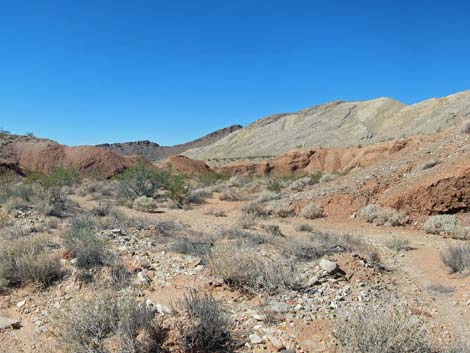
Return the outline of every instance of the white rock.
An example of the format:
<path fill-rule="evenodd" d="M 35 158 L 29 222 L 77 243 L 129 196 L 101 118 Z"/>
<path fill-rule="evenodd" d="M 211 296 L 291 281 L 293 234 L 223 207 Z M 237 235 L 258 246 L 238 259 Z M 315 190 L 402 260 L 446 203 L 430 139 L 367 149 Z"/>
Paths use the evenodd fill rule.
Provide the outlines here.
<path fill-rule="evenodd" d="M 320 266 L 322 269 L 330 274 L 332 274 L 336 272 L 338 268 L 338 266 L 336 263 L 326 259 L 322 259 L 320 262 Z"/>
<path fill-rule="evenodd" d="M 255 344 L 259 344 L 263 342 L 263 339 L 259 336 L 256 334 L 251 334 L 249 337 L 249 339 L 251 343 L 252 344 L 257 345 Z"/>

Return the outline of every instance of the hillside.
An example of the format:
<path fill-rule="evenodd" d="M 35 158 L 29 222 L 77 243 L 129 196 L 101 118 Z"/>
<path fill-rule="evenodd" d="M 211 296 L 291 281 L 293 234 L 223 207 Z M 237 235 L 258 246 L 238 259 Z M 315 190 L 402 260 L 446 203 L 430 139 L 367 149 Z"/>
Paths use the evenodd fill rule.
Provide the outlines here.
<path fill-rule="evenodd" d="M 19 175 L 23 175 L 31 171 L 35 171 L 47 174 L 56 167 L 61 166 L 70 166 L 77 170 L 82 176 L 96 176 L 111 177 L 124 170 L 137 162 L 137 158 L 121 156 L 106 149 L 90 146 L 81 146 L 71 147 L 63 145 L 51 140 L 25 136 L 5 134 L 0 134 L 0 172 L 13 171 Z"/>
<path fill-rule="evenodd" d="M 203 147 L 216 142 L 221 139 L 242 128 L 242 125 L 233 125 L 228 127 L 215 131 L 198 139 L 182 144 L 171 146 L 160 146 L 159 144 L 149 141 L 140 141 L 121 143 L 102 144 L 97 146 L 108 149 L 120 155 L 140 155 L 151 161 L 156 161 L 161 160 L 178 155 L 190 149 Z"/>
<path fill-rule="evenodd" d="M 232 158 L 245 159 L 251 157 L 257 157 L 276 156 L 294 149 L 302 147 L 337 147 L 356 146 L 382 142 L 390 139 L 407 137 L 420 134 L 430 134 L 458 124 L 470 116 L 470 90 L 438 99 L 431 99 L 412 105 L 407 105 L 389 98 L 380 98 L 367 101 L 349 102 L 338 101 L 316 106 L 294 113 L 273 115 L 258 121 L 223 138 L 212 144 L 198 148 L 194 148 L 184 153 L 188 157 L 198 159 L 209 159 Z"/>

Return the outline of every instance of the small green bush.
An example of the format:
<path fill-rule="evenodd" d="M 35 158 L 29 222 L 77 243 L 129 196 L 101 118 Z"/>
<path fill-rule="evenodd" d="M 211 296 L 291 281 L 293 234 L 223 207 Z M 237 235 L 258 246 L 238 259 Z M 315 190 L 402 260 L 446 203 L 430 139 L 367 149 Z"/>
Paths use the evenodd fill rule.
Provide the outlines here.
<path fill-rule="evenodd" d="M 211 171 L 203 173 L 200 177 L 199 175 L 199 183 L 204 186 L 209 186 L 217 184 L 225 181 L 229 179 L 229 176 L 225 175 L 226 174 L 219 173 L 212 171 Z"/>
<path fill-rule="evenodd" d="M 166 182 L 164 183 L 164 187 L 167 192 L 170 199 L 174 201 L 177 207 L 181 208 L 184 204 L 191 190 L 187 180 L 187 177 L 183 175 L 175 175 L 167 178 Z"/>
<path fill-rule="evenodd" d="M 158 189 L 162 189 L 167 184 L 171 174 L 167 171 L 156 170 L 149 168 L 142 164 L 137 164 L 136 166 L 129 168 L 118 177 L 120 183 L 119 188 L 119 196 L 128 200 L 133 200 L 138 197 L 144 196 L 149 197 L 153 197 Z"/>
<path fill-rule="evenodd" d="M 96 234 L 97 230 L 95 222 L 90 217 L 84 216 L 79 216 L 72 220 L 70 228 L 63 234 L 64 244 L 66 250 L 71 251 L 77 260 L 77 266 L 83 268 L 91 268 L 95 266 L 104 265 L 109 257 L 109 253 L 107 249 L 107 245 L 105 241 L 99 238 Z"/>
<path fill-rule="evenodd" d="M 71 166 L 67 167 L 61 166 L 53 168 L 51 172 L 47 175 L 43 175 L 40 173 L 34 172 L 29 175 L 27 179 L 27 183 L 32 184 L 39 184 L 47 189 L 52 188 L 60 188 L 66 186 L 72 186 L 78 184 L 80 181 L 80 177 L 78 171 Z"/>

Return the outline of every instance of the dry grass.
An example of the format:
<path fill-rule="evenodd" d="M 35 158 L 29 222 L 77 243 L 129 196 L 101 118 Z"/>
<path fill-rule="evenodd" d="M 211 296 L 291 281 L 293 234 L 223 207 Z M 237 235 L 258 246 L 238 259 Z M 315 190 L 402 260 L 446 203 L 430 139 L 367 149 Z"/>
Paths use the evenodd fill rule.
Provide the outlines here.
<path fill-rule="evenodd" d="M 193 292 L 185 296 L 179 306 L 182 312 L 186 314 L 187 319 L 180 323 L 179 328 L 179 337 L 178 342 L 181 352 L 190 353 L 221 352 L 230 352 L 234 344 L 230 330 L 230 323 L 227 315 L 222 309 L 219 303 L 211 296 L 207 294 L 198 294 Z"/>
<path fill-rule="evenodd" d="M 55 257 L 50 255 L 50 251 L 47 247 L 47 240 L 43 238 L 23 238 L 25 239 L 7 240 L 0 241 L 0 290 L 8 286 L 16 286 L 31 282 L 43 286 L 47 286 L 60 277 L 63 273 L 59 260 Z"/>
<path fill-rule="evenodd" d="M 466 227 L 461 225 L 459 221 L 455 215 L 437 215 L 429 217 L 423 225 L 423 230 L 427 233 L 450 237 L 458 239 L 470 239 L 470 227 Z"/>
<path fill-rule="evenodd" d="M 362 308 L 356 308 L 342 313 L 337 321 L 336 336 L 338 340 L 346 352 L 363 353 L 399 353 L 403 352 L 424 353 L 431 353 L 430 343 L 427 336 L 427 331 L 422 321 L 416 317 L 409 315 L 402 306 L 397 304 L 383 304 L 379 307 L 375 307 L 371 305 Z"/>
<path fill-rule="evenodd" d="M 454 272 L 467 273 L 470 271 L 470 244 L 458 244 L 449 246 L 446 250 L 442 252 L 441 257 L 442 261 Z"/>
<path fill-rule="evenodd" d="M 85 216 L 79 216 L 72 220 L 70 228 L 63 234 L 64 244 L 66 250 L 71 251 L 77 260 L 76 266 L 83 268 L 90 268 L 97 266 L 104 265 L 109 258 L 110 254 L 107 248 L 107 243 L 96 235 L 97 230 L 95 222 L 91 217 Z"/>
<path fill-rule="evenodd" d="M 63 350 L 72 352 L 105 353 L 117 352 L 145 353 L 160 352 L 164 337 L 162 329 L 153 322 L 154 313 L 143 303 L 136 302 L 132 293 L 123 293 L 119 295 L 107 289 L 96 293 L 91 298 L 78 298 L 69 304 L 56 318 L 57 335 Z M 112 341 L 113 345 L 108 344 Z"/>
<path fill-rule="evenodd" d="M 397 237 L 393 237 L 393 238 L 385 242 L 385 246 L 390 249 L 398 252 L 401 251 L 409 249 L 409 241 L 405 239 L 401 239 Z"/>
<path fill-rule="evenodd" d="M 263 256 L 258 251 L 248 248 L 239 248 L 231 246 L 219 245 L 214 248 L 209 263 L 209 269 L 214 275 L 223 279 L 225 283 L 234 288 L 247 292 L 265 292 L 273 294 L 283 289 L 295 287 L 295 273 L 294 269 L 290 264 Z"/>
<path fill-rule="evenodd" d="M 151 213 L 156 211 L 158 207 L 158 205 L 154 198 L 145 196 L 140 196 L 133 200 L 132 204 L 132 208 L 139 211 Z"/>

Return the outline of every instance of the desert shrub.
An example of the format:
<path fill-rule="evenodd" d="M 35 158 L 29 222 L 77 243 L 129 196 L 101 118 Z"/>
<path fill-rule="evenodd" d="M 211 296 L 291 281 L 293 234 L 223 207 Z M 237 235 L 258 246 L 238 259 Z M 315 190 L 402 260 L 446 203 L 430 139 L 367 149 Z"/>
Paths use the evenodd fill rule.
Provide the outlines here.
<path fill-rule="evenodd" d="M 319 183 L 322 176 L 322 174 L 320 173 L 316 173 L 311 175 L 299 178 L 295 180 L 289 185 L 289 189 L 296 191 L 302 191 L 306 188 L 305 187 Z"/>
<path fill-rule="evenodd" d="M 242 213 L 249 214 L 253 215 L 257 217 L 265 217 L 269 215 L 269 211 L 268 210 L 262 203 L 255 200 L 249 202 L 242 206 L 240 210 Z"/>
<path fill-rule="evenodd" d="M 232 202 L 244 200 L 241 194 L 237 191 L 232 189 L 228 189 L 224 191 L 223 191 L 219 198 L 223 201 L 230 201 Z"/>
<path fill-rule="evenodd" d="M 93 219 L 87 216 L 79 216 L 72 220 L 70 228 L 63 233 L 64 246 L 67 251 L 71 251 L 77 260 L 76 266 L 83 268 L 91 268 L 95 266 L 104 265 L 109 257 L 109 254 L 106 242 L 96 236 L 97 228 Z"/>
<path fill-rule="evenodd" d="M 462 273 L 470 271 L 470 244 L 458 244 L 456 245 L 452 245 L 442 252 L 441 257 L 442 261 L 454 272 L 460 272 Z"/>
<path fill-rule="evenodd" d="M 296 227 L 296 231 L 303 232 L 312 232 L 313 230 L 312 226 L 311 226 L 308 224 L 301 224 Z"/>
<path fill-rule="evenodd" d="M 242 243 L 247 243 L 253 245 L 258 245 L 266 243 L 270 240 L 267 236 L 257 233 L 250 232 L 240 229 L 234 228 L 220 231 L 217 235 L 217 239 L 225 239 L 234 240 L 238 241 Z"/>
<path fill-rule="evenodd" d="M 38 210 L 45 215 L 60 218 L 64 218 L 69 216 L 73 214 L 74 209 L 74 205 L 66 196 L 61 189 L 50 189 L 47 195 L 48 198 L 44 199 L 43 202 L 38 202 L 37 205 Z"/>
<path fill-rule="evenodd" d="M 187 320 L 179 325 L 179 337 L 178 342 L 182 352 L 191 353 L 214 352 L 231 352 L 234 344 L 230 331 L 230 323 L 227 315 L 222 309 L 219 303 L 211 296 L 207 294 L 197 294 L 193 291 L 188 295 L 186 295 L 180 305 L 181 310 L 186 314 Z"/>
<path fill-rule="evenodd" d="M 204 259 L 210 254 L 213 245 L 211 240 L 207 238 L 195 238 L 181 237 L 177 237 L 172 240 L 170 247 L 171 250 L 178 253 L 200 257 Z"/>
<path fill-rule="evenodd" d="M 258 196 L 253 202 L 258 203 L 264 203 L 280 199 L 280 194 L 275 192 L 264 192 L 259 195 Z"/>
<path fill-rule="evenodd" d="M 424 323 L 418 318 L 408 313 L 402 306 L 390 304 L 384 304 L 378 308 L 371 305 L 361 308 L 355 308 L 342 313 L 342 315 L 337 319 L 336 332 L 337 339 L 347 352 L 368 353 L 397 353 L 401 352 L 428 353 L 432 352 Z"/>
<path fill-rule="evenodd" d="M 70 166 L 60 166 L 53 168 L 49 175 L 42 175 L 38 173 L 32 173 L 28 178 L 28 182 L 33 183 L 38 183 L 47 189 L 52 188 L 61 188 L 67 186 L 74 186 L 80 182 L 80 178 L 79 174 L 77 170 Z"/>
<path fill-rule="evenodd" d="M 305 218 L 308 219 L 315 219 L 323 217 L 324 213 L 323 208 L 318 206 L 314 204 L 309 204 L 302 208 L 301 213 L 300 211 L 300 216 Z"/>
<path fill-rule="evenodd" d="M 144 212 L 154 212 L 157 208 L 157 204 L 155 200 L 153 198 L 145 196 L 142 196 L 135 198 L 132 204 L 132 208 L 139 211 Z"/>
<path fill-rule="evenodd" d="M 258 251 L 248 248 L 241 248 L 224 245 L 219 245 L 214 248 L 211 256 L 209 260 L 209 269 L 214 275 L 219 277 L 230 286 L 237 289 L 248 292 L 255 292 L 259 291 L 273 294 L 285 288 L 294 288 L 295 284 L 294 280 L 295 276 L 294 268 L 291 264 L 276 260 L 271 259 L 261 255 Z"/>
<path fill-rule="evenodd" d="M 164 337 L 163 331 L 154 321 L 154 312 L 143 303 L 137 302 L 132 293 L 124 293 L 119 295 L 109 290 L 105 289 L 88 298 L 81 297 L 71 302 L 65 309 L 56 315 L 55 321 L 58 339 L 65 351 L 76 352 L 105 353 L 118 352 L 147 353 L 160 352 Z M 108 344 L 111 339 L 117 350 L 112 349 Z"/>
<path fill-rule="evenodd" d="M 243 229 L 249 229 L 255 227 L 256 223 L 257 223 L 258 217 L 255 213 L 250 213 L 240 212 L 237 217 L 236 222 L 235 221 L 236 225 L 237 226 Z"/>
<path fill-rule="evenodd" d="M 276 193 L 280 193 L 284 187 L 284 185 L 280 180 L 276 179 L 270 179 L 266 188 L 270 191 Z"/>
<path fill-rule="evenodd" d="M 175 175 L 169 177 L 164 184 L 164 187 L 167 192 L 170 199 L 174 201 L 176 206 L 180 208 L 184 205 L 185 201 L 190 193 L 190 187 L 187 180 L 186 176 L 182 175 Z"/>
<path fill-rule="evenodd" d="M 226 174 L 219 173 L 212 171 L 208 171 L 199 176 L 199 183 L 204 186 L 209 186 L 214 185 L 220 183 L 229 179 L 229 176 L 225 175 Z"/>
<path fill-rule="evenodd" d="M 128 216 L 119 209 L 115 207 L 111 207 L 108 211 L 107 216 L 103 219 L 100 220 L 100 228 L 129 228 L 144 229 L 148 224 L 148 220 L 144 219 L 145 218 L 133 217 Z"/>
<path fill-rule="evenodd" d="M 438 215 L 429 217 L 423 225 L 423 230 L 427 233 L 445 236 L 451 237 L 459 239 L 465 239 L 470 238 L 470 227 L 466 227 L 460 224 L 460 223 L 455 215 Z"/>
<path fill-rule="evenodd" d="M 311 181 L 310 177 L 304 177 L 294 181 L 289 185 L 289 189 L 296 191 L 303 191 L 306 186 L 311 185 Z"/>
<path fill-rule="evenodd" d="M 200 189 L 192 191 L 191 191 L 186 198 L 185 202 L 187 203 L 198 204 L 203 204 L 208 197 L 209 199 L 212 195 L 212 192 L 206 189 Z"/>
<path fill-rule="evenodd" d="M 188 232 L 188 231 L 187 227 L 178 222 L 171 220 L 167 221 L 163 221 L 159 222 L 155 225 L 155 230 L 158 236 L 161 237 L 175 237 L 175 236 L 184 234 L 185 236 Z"/>
<path fill-rule="evenodd" d="M 320 176 L 319 183 L 325 183 L 330 182 L 336 179 L 341 175 L 337 173 L 326 173 Z"/>
<path fill-rule="evenodd" d="M 16 286 L 31 282 L 44 286 L 47 286 L 62 275 L 62 270 L 58 258 L 51 256 L 47 248 L 45 240 L 40 238 L 26 238 L 28 239 L 5 240 L 1 241 L 0 252 L 0 281 L 3 286 L 10 285 Z"/>
<path fill-rule="evenodd" d="M 133 200 L 139 196 L 153 197 L 158 189 L 162 189 L 167 183 L 170 176 L 169 172 L 149 168 L 142 164 L 139 164 L 128 169 L 120 175 L 118 179 L 120 183 L 119 186 L 119 194 L 123 199 Z"/>
<path fill-rule="evenodd" d="M 375 249 L 365 243 L 358 238 L 345 234 L 319 233 L 315 233 L 307 236 L 293 238 L 287 240 L 283 239 L 279 244 L 284 255 L 288 257 L 292 257 L 300 261 L 308 261 L 315 260 L 326 255 L 330 255 L 341 252 L 356 252 L 362 254 L 372 262 L 373 258 L 375 261 Z"/>
<path fill-rule="evenodd" d="M 230 177 L 231 178 L 227 181 L 227 185 L 230 187 L 235 187 L 240 188 L 245 186 L 250 182 L 251 182 L 253 178 L 248 176 L 238 175 L 237 175 Z"/>
<path fill-rule="evenodd" d="M 393 238 L 385 242 L 385 246 L 390 249 L 398 252 L 403 250 L 407 250 L 409 247 L 409 241 L 406 239 L 401 239 L 397 237 L 393 237 Z"/>
<path fill-rule="evenodd" d="M 294 209 L 292 205 L 287 201 L 283 200 L 276 200 L 266 204 L 265 209 L 267 213 L 273 216 L 282 218 L 286 218 L 294 215 Z"/>
<path fill-rule="evenodd" d="M 380 225 L 393 226 L 400 226 L 404 225 L 409 222 L 409 217 L 405 214 L 392 208 L 386 207 L 382 207 L 372 204 L 370 204 L 363 208 L 359 212 L 359 216 L 364 219 L 368 222 Z"/>
<path fill-rule="evenodd" d="M 438 284 L 428 285 L 427 289 L 432 295 L 437 296 L 444 296 L 452 294 L 455 290 L 455 288 L 442 285 Z"/>
<path fill-rule="evenodd" d="M 221 210 L 211 209 L 207 211 L 208 216 L 209 215 L 212 215 L 216 217 L 226 217 L 226 214 L 224 210 Z"/>

